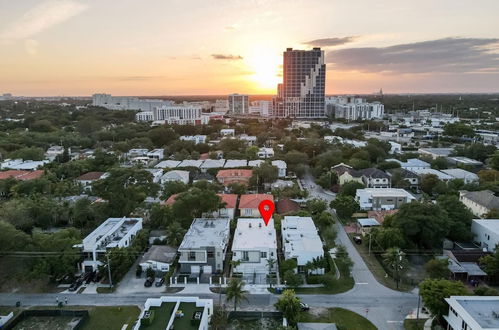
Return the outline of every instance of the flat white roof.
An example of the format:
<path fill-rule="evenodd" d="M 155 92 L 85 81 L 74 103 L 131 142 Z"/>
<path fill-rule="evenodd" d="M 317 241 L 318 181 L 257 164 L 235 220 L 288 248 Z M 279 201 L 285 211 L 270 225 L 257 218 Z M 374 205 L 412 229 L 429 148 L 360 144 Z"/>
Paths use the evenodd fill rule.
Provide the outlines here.
<path fill-rule="evenodd" d="M 181 162 L 182 161 L 170 160 L 166 160 L 162 161 L 154 166 L 157 168 L 176 168 Z"/>
<path fill-rule="evenodd" d="M 499 219 L 475 219 L 472 221 L 492 232 L 497 233 L 499 234 Z"/>
<path fill-rule="evenodd" d="M 444 173 L 458 179 L 469 179 L 478 180 L 478 175 L 474 173 L 462 169 L 456 168 L 454 169 L 448 169 L 440 170 Z"/>
<path fill-rule="evenodd" d="M 273 160 L 271 164 L 274 166 L 278 167 L 279 168 L 285 168 L 283 169 L 287 168 L 287 163 L 282 160 Z"/>
<path fill-rule="evenodd" d="M 356 221 L 363 227 L 367 227 L 378 226 L 380 225 L 378 221 L 374 218 L 360 218 Z"/>
<path fill-rule="evenodd" d="M 270 218 L 268 225 L 266 226 L 262 218 L 239 218 L 237 221 L 237 225 L 233 239 L 232 250 L 246 250 L 264 248 L 277 249 L 276 235 L 276 231 L 274 227 L 274 220 Z"/>
<path fill-rule="evenodd" d="M 415 169 L 411 170 L 412 172 L 417 174 L 420 175 L 424 175 L 431 174 L 435 175 L 441 180 L 449 180 L 453 179 L 453 177 L 447 174 L 437 170 L 429 168 L 426 168 L 422 169 Z"/>
<path fill-rule="evenodd" d="M 246 160 L 230 160 L 229 158 L 225 164 L 224 168 L 233 168 L 244 167 L 248 166 L 248 161 Z"/>
<path fill-rule="evenodd" d="M 449 298 L 444 298 L 449 304 L 463 319 L 467 323 L 469 327 L 474 329 L 478 326 L 482 329 L 499 329 L 499 317 L 496 316 L 499 310 L 499 296 L 452 296 Z"/>
<path fill-rule="evenodd" d="M 91 250 L 99 246 L 106 247 L 116 247 L 121 239 L 139 222 L 142 222 L 142 218 L 128 218 L 125 217 L 121 218 L 109 218 L 87 236 L 83 241 L 84 250 Z"/>
<path fill-rule="evenodd" d="M 411 199 L 415 199 L 415 197 L 404 189 L 394 188 L 366 188 L 362 189 L 357 189 L 356 193 L 359 194 L 369 194 L 374 197 L 406 197 Z"/>
<path fill-rule="evenodd" d="M 181 244 L 178 250 L 187 249 L 198 249 L 206 247 L 222 247 L 226 245 L 228 241 L 230 228 L 229 224 L 231 219 L 227 218 L 195 218 L 193 221 L 189 229 L 185 235 Z"/>
<path fill-rule="evenodd" d="M 311 217 L 285 216 L 281 223 L 282 239 L 285 252 L 291 255 L 295 255 L 300 253 L 300 251 L 309 252 L 316 252 L 322 254 L 323 252 L 323 245 L 313 221 Z"/>

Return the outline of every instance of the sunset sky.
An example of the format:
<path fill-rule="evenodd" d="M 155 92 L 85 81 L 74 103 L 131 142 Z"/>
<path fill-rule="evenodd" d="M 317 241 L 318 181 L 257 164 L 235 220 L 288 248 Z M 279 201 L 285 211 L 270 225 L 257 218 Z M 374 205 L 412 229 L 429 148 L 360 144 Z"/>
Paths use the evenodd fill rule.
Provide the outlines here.
<path fill-rule="evenodd" d="M 499 0 L 381 0 L 87 0 L 0 0 L 0 93 L 31 96 L 60 95 L 89 95 L 98 91 L 121 95 L 225 94 L 230 93 L 273 94 L 280 79 L 282 52 L 288 47 L 303 49 L 319 46 L 325 50 L 327 67 L 326 93 L 371 93 L 382 88 L 385 93 L 414 92 L 499 92 Z"/>

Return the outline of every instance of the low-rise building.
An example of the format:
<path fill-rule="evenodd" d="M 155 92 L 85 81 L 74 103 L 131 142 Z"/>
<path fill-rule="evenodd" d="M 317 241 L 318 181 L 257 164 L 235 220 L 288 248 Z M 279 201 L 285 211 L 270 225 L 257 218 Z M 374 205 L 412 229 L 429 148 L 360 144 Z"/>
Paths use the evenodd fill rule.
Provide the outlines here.
<path fill-rule="evenodd" d="M 220 131 L 220 135 L 223 137 L 234 137 L 235 135 L 235 129 L 221 129 Z"/>
<path fill-rule="evenodd" d="M 389 188 L 391 185 L 391 178 L 388 174 L 381 170 L 374 168 L 368 168 L 360 171 L 362 175 L 362 180 L 365 186 L 369 188 Z"/>
<path fill-rule="evenodd" d="M 225 169 L 218 172 L 216 177 L 219 182 L 225 186 L 227 186 L 233 183 L 237 183 L 241 184 L 248 185 L 253 173 L 253 170 L 237 169 Z"/>
<path fill-rule="evenodd" d="M 225 257 L 229 240 L 230 226 L 230 218 L 198 218 L 193 221 L 182 242 L 179 247 L 178 251 L 180 255 L 179 259 L 180 273 L 202 274 L 200 273 L 209 274 L 215 272 L 219 273 L 223 271 Z"/>
<path fill-rule="evenodd" d="M 91 185 L 95 182 L 101 179 L 104 179 L 109 176 L 109 173 L 105 172 L 88 172 L 76 178 L 76 182 L 82 185 L 85 190 L 91 190 Z"/>
<path fill-rule="evenodd" d="M 188 141 L 194 142 L 196 145 L 199 144 L 206 143 L 207 136 L 205 135 L 196 135 L 192 136 L 180 136 L 179 140 Z"/>
<path fill-rule="evenodd" d="M 136 148 L 134 149 L 130 149 L 127 154 L 127 158 L 143 157 L 147 157 L 147 155 L 149 151 L 148 149 L 140 148 Z"/>
<path fill-rule="evenodd" d="M 324 257 L 324 251 L 323 244 L 318 234 L 318 231 L 311 217 L 285 216 L 281 223 L 281 227 L 282 243 L 285 259 L 295 259 L 297 262 L 297 272 L 305 272 L 307 263 L 312 262 L 320 258 Z M 324 268 L 318 268 L 311 271 L 314 274 L 324 274 Z"/>
<path fill-rule="evenodd" d="M 258 167 L 262 164 L 266 162 L 265 161 L 261 159 L 257 159 L 259 160 L 252 160 L 248 161 L 248 167 Z"/>
<path fill-rule="evenodd" d="M 210 169 L 217 168 L 223 168 L 225 164 L 225 159 L 207 159 L 201 164 L 200 168 L 202 172 L 205 172 Z"/>
<path fill-rule="evenodd" d="M 370 233 L 371 229 L 374 227 L 379 227 L 380 223 L 374 218 L 360 218 L 358 219 L 357 220 L 357 225 L 359 230 L 362 235 L 363 236 L 364 236 Z"/>
<path fill-rule="evenodd" d="M 440 180 L 446 182 L 453 179 L 453 177 L 441 171 L 434 169 L 429 168 L 425 169 L 415 169 L 411 171 L 416 174 L 421 178 L 426 175 L 434 175 Z"/>
<path fill-rule="evenodd" d="M 158 148 L 159 149 L 154 149 L 148 152 L 146 155 L 149 159 L 154 160 L 162 160 L 164 157 L 164 149 Z"/>
<path fill-rule="evenodd" d="M 337 174 L 338 178 L 338 182 L 340 186 L 346 184 L 344 183 L 353 182 L 351 181 L 356 182 L 363 184 L 363 180 L 362 173 L 359 171 L 355 170 L 350 166 L 343 163 L 341 163 L 331 167 L 331 170 Z"/>
<path fill-rule="evenodd" d="M 179 166 L 181 162 L 182 161 L 172 160 L 165 160 L 158 163 L 158 164 L 154 166 L 155 168 L 168 169 L 175 168 Z"/>
<path fill-rule="evenodd" d="M 274 157 L 274 152 L 273 148 L 261 147 L 257 153 L 257 155 L 258 157 L 263 159 L 272 158 Z"/>
<path fill-rule="evenodd" d="M 479 177 L 475 173 L 464 170 L 459 168 L 454 168 L 456 169 L 444 169 L 440 171 L 450 176 L 454 179 L 458 179 L 462 180 L 466 184 L 477 182 L 479 181 Z"/>
<path fill-rule="evenodd" d="M 445 299 L 449 306 L 449 314 L 443 316 L 448 325 L 447 329 L 458 330 L 488 330 L 499 329 L 499 296 L 451 296 Z"/>
<path fill-rule="evenodd" d="M 273 195 L 267 194 L 247 194 L 240 196 L 239 207 L 240 215 L 243 217 L 261 217 L 258 207 L 262 201 L 267 200 L 274 201 Z"/>
<path fill-rule="evenodd" d="M 262 218 L 238 218 L 237 225 L 233 238 L 232 249 L 233 255 L 232 260 L 241 262 L 233 270 L 234 273 L 241 273 L 245 276 L 264 275 L 269 273 L 269 264 L 268 260 L 271 259 L 276 261 L 270 270 L 273 272 L 277 271 L 277 248 L 276 231 L 274 225 L 274 220 L 271 218 L 266 226 Z"/>
<path fill-rule="evenodd" d="M 420 148 L 419 150 L 418 148 L 418 153 L 423 156 L 427 156 L 433 158 L 431 159 L 436 159 L 440 157 L 447 157 L 455 150 L 452 148 Z"/>
<path fill-rule="evenodd" d="M 145 271 L 149 268 L 153 269 L 154 271 L 164 273 L 168 272 L 176 257 L 177 253 L 177 249 L 166 245 L 152 245 L 146 253 L 142 257 L 139 264 L 142 270 Z"/>
<path fill-rule="evenodd" d="M 52 146 L 48 148 L 45 154 L 45 156 L 48 160 L 52 161 L 55 160 L 56 157 L 63 154 L 65 149 L 64 148 L 63 146 Z"/>
<path fill-rule="evenodd" d="M 164 184 L 167 182 L 178 181 L 185 183 L 183 184 L 188 184 L 190 179 L 190 175 L 189 171 L 177 170 L 171 170 L 173 171 L 166 172 L 161 178 L 161 183 Z"/>
<path fill-rule="evenodd" d="M 257 140 L 257 137 L 255 136 L 250 136 L 246 134 L 241 134 L 239 137 L 239 139 L 246 142 L 248 146 L 252 146 L 252 145 L 256 144 Z"/>
<path fill-rule="evenodd" d="M 406 163 L 396 159 L 387 159 L 386 161 L 399 163 L 401 168 L 402 168 L 409 171 L 417 170 L 430 169 L 432 165 L 424 161 L 420 160 L 416 158 L 411 158 L 413 159 L 407 159 Z"/>
<path fill-rule="evenodd" d="M 153 183 L 158 183 L 160 182 L 163 175 L 163 170 L 159 168 L 155 168 L 153 169 L 143 169 L 146 171 L 150 173 L 151 174 Z"/>
<path fill-rule="evenodd" d="M 208 330 L 210 321 L 214 311 L 212 299 L 201 299 L 197 297 L 167 296 L 163 296 L 159 298 L 148 298 L 146 301 L 133 330 L 148 329 L 171 329 L 194 330 Z"/>
<path fill-rule="evenodd" d="M 42 167 L 46 164 L 49 163 L 49 160 L 36 161 L 19 159 L 7 159 L 1 163 L 0 164 L 0 169 L 8 169 L 24 171 L 34 171 Z"/>
<path fill-rule="evenodd" d="M 180 168 L 192 167 L 196 168 L 200 168 L 204 161 L 202 160 L 193 160 L 185 159 L 187 160 L 183 160 L 178 166 Z"/>
<path fill-rule="evenodd" d="M 118 248 L 122 248 L 130 246 L 137 234 L 142 228 L 142 218 L 130 218 L 124 217 L 122 218 L 109 218 L 87 236 L 83 240 L 82 244 L 76 245 L 82 249 L 83 259 L 81 265 L 81 269 L 86 272 L 96 271 L 98 267 L 104 263 L 101 260 L 109 249 Z"/>
<path fill-rule="evenodd" d="M 479 168 L 483 166 L 483 163 L 479 161 L 465 157 L 457 156 L 453 157 L 447 157 L 447 160 L 450 164 L 465 168 Z"/>
<path fill-rule="evenodd" d="M 228 159 L 230 160 L 227 160 L 224 166 L 224 168 L 236 168 L 247 167 L 248 165 L 248 161 L 246 160 Z"/>
<path fill-rule="evenodd" d="M 276 167 L 278 168 L 278 177 L 282 178 L 285 177 L 286 177 L 287 165 L 285 161 L 281 160 L 273 160 L 271 164 Z"/>
<path fill-rule="evenodd" d="M 390 175 L 391 175 L 391 179 L 392 185 L 395 185 L 394 178 L 399 177 L 406 181 L 407 183 L 408 188 L 411 188 L 418 189 L 420 184 L 420 179 L 418 175 L 414 173 L 403 168 L 394 168 L 396 169 L 392 169 L 388 170 Z"/>
<path fill-rule="evenodd" d="M 223 218 L 227 217 L 228 218 L 232 220 L 234 219 L 236 208 L 237 203 L 238 195 L 234 194 L 216 194 L 221 198 L 221 202 L 225 204 L 226 205 L 213 213 L 213 216 Z"/>
<path fill-rule="evenodd" d="M 472 191 L 460 190 L 460 201 L 470 209 L 475 216 L 479 217 L 483 217 L 490 212 L 495 209 L 499 209 L 499 197 L 496 197 L 493 192 L 489 190 L 476 191 Z"/>
<path fill-rule="evenodd" d="M 499 219 L 474 219 L 471 226 L 471 230 L 474 236 L 474 240 L 481 248 L 485 249 L 490 252 L 494 252 L 497 244 L 499 244 Z"/>
<path fill-rule="evenodd" d="M 403 204 L 408 203 L 415 199 L 415 197 L 404 189 L 388 188 L 366 188 L 364 189 L 357 189 L 355 198 L 359 205 L 362 210 L 391 210 L 400 208 Z"/>
<path fill-rule="evenodd" d="M 6 171 L 1 171 L 0 174 L 0 180 L 3 180 L 12 178 L 17 180 L 24 181 L 36 179 L 40 178 L 44 173 L 44 171 L 42 170 L 28 171 L 12 170 L 8 170 Z"/>

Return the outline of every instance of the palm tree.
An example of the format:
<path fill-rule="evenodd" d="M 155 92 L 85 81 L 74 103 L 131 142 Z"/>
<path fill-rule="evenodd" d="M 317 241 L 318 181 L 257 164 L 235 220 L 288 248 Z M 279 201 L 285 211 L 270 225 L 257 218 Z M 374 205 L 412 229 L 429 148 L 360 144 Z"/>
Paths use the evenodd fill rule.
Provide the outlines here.
<path fill-rule="evenodd" d="M 231 260 L 230 263 L 232 269 L 232 273 L 233 273 L 235 268 L 236 268 L 241 264 L 241 260 Z"/>
<path fill-rule="evenodd" d="M 228 322 L 228 315 L 224 308 L 220 306 L 221 307 L 215 307 L 215 309 L 210 321 L 210 326 L 215 330 L 219 330 L 226 329 Z"/>
<path fill-rule="evenodd" d="M 246 293 L 243 289 L 244 285 L 244 282 L 236 278 L 232 278 L 229 283 L 226 290 L 226 300 L 229 301 L 233 300 L 234 302 L 234 311 L 236 311 L 237 307 L 237 306 L 242 300 L 246 300 L 247 302 Z"/>
<path fill-rule="evenodd" d="M 270 277 L 270 273 L 271 273 L 273 269 L 275 264 L 276 264 L 276 260 L 274 258 L 271 258 L 267 259 L 267 264 L 269 275 L 269 284 L 271 289 L 272 287 L 272 281 Z"/>
<path fill-rule="evenodd" d="M 394 247 L 395 248 L 390 248 L 386 250 L 386 251 L 383 255 L 383 260 L 386 265 L 393 271 L 393 276 L 396 282 L 397 289 L 399 288 L 399 284 L 400 278 L 401 273 L 405 271 L 407 267 L 407 259 L 404 252 L 398 248 Z"/>
<path fill-rule="evenodd" d="M 167 231 L 167 236 L 168 244 L 172 246 L 179 246 L 182 241 L 183 238 L 186 231 L 186 230 L 182 228 L 180 224 L 177 222 L 173 222 L 168 226 Z"/>

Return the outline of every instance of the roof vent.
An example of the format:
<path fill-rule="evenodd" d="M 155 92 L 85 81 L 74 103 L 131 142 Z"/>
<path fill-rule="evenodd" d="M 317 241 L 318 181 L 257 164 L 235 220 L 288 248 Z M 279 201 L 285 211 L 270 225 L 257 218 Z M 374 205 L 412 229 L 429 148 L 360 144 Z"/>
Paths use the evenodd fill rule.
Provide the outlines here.
<path fill-rule="evenodd" d="M 250 221 L 249 226 L 249 228 L 252 228 L 252 225 Z"/>
<path fill-rule="evenodd" d="M 263 227 L 262 226 L 260 222 L 259 224 L 259 228 Z"/>

